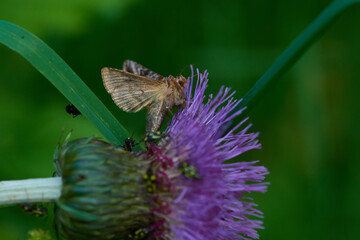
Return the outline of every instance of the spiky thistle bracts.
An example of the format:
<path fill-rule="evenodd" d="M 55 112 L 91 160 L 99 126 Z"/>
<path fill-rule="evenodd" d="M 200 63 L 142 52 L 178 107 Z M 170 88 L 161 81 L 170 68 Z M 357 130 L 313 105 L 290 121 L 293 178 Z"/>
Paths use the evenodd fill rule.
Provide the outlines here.
<path fill-rule="evenodd" d="M 148 163 L 135 155 L 118 147 L 95 138 L 83 138 L 69 142 L 65 141 L 63 145 L 58 148 L 55 158 L 57 166 L 57 172 L 62 178 L 63 184 L 61 197 L 57 201 L 56 226 L 60 235 L 66 239 L 127 239 L 131 234 L 135 233 L 138 229 L 152 225 L 151 212 L 153 206 L 150 201 L 149 195 L 145 187 L 143 180 L 143 176 L 147 170 Z"/>

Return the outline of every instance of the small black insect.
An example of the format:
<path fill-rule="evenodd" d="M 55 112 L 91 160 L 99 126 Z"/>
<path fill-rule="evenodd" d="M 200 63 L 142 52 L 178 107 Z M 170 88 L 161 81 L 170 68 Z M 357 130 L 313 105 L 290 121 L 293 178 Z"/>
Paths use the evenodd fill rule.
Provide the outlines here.
<path fill-rule="evenodd" d="M 124 145 L 120 146 L 123 148 L 127 151 L 131 152 L 133 149 L 137 144 L 133 138 L 131 137 L 129 137 L 124 140 Z"/>
<path fill-rule="evenodd" d="M 74 118 L 79 115 L 81 115 L 81 112 L 72 104 L 68 104 L 66 107 L 66 112 L 71 115 L 74 117 L 72 118 Z"/>
<path fill-rule="evenodd" d="M 47 208 L 38 206 L 38 205 L 33 204 L 29 203 L 21 203 L 20 206 L 23 210 L 29 213 L 30 215 L 41 216 L 45 215 L 47 212 Z"/>

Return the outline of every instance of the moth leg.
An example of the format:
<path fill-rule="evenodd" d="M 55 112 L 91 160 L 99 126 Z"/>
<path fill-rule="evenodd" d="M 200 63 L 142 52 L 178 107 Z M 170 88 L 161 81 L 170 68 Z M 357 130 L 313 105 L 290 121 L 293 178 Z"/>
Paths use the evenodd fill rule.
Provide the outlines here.
<path fill-rule="evenodd" d="M 169 115 L 170 113 L 171 117 L 175 115 L 174 114 L 171 109 L 167 109 L 169 111 L 167 111 Z"/>
<path fill-rule="evenodd" d="M 171 118 L 172 114 L 170 117 L 169 115 L 173 113 L 171 113 L 168 111 L 167 111 L 164 117 L 165 118 L 165 122 L 168 122 Z"/>

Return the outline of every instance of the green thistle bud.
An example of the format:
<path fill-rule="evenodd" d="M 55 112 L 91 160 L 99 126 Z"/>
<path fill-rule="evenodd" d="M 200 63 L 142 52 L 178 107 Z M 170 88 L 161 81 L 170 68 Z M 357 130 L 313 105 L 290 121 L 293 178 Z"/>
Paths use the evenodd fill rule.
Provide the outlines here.
<path fill-rule="evenodd" d="M 95 138 L 83 138 L 69 142 L 65 141 L 63 145 L 58 147 L 55 156 L 56 174 L 62 177 L 63 185 L 60 198 L 56 202 L 57 207 L 56 214 L 56 225 L 58 233 L 63 237 L 67 239 L 126 239 L 139 229 L 147 228 L 151 226 L 153 222 L 151 211 L 152 207 L 152 197 L 148 190 L 143 178 L 149 167 L 149 163 L 138 156 Z"/>

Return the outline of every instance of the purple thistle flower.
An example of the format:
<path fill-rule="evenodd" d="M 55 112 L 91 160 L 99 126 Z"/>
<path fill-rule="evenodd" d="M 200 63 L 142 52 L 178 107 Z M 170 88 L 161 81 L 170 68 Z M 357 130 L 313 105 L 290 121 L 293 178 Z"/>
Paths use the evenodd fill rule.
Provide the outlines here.
<path fill-rule="evenodd" d="M 192 77 L 185 89 L 187 99 L 186 106 L 174 116 L 166 131 L 168 135 L 158 146 L 148 145 L 148 158 L 153 159 L 152 165 L 157 177 L 157 183 L 160 187 L 154 195 L 154 202 L 158 205 L 153 212 L 156 223 L 151 229 L 155 232 L 151 237 L 158 239 L 178 239 L 184 240 L 207 239 L 259 239 L 256 229 L 263 229 L 261 220 L 253 220 L 253 218 L 262 218 L 262 213 L 255 208 L 257 205 L 244 193 L 254 192 L 265 192 L 268 184 L 262 182 L 268 172 L 265 167 L 253 165 L 258 161 L 226 164 L 222 163 L 249 150 L 261 148 L 257 140 L 258 133 L 246 133 L 252 124 L 247 125 L 242 131 L 234 132 L 246 122 L 247 118 L 232 129 L 227 131 L 232 119 L 242 113 L 243 109 L 232 114 L 229 113 L 242 101 L 233 98 L 234 92 L 230 93 L 230 88 L 222 88 L 214 98 L 211 94 L 204 105 L 208 73 L 200 74 L 197 69 L 198 78 L 193 94 L 191 89 L 194 82 Z"/>

